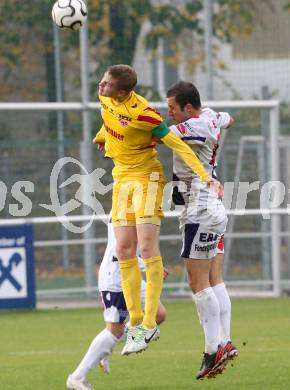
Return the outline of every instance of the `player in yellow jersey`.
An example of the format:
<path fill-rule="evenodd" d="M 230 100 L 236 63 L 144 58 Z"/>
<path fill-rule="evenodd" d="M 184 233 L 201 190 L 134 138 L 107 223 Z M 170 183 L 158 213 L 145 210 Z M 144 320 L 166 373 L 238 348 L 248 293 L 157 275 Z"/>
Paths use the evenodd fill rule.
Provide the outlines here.
<path fill-rule="evenodd" d="M 115 65 L 108 68 L 99 84 L 99 93 L 103 123 L 93 142 L 100 145 L 105 145 L 105 155 L 113 159 L 115 166 L 112 173 L 114 181 L 112 207 L 112 218 L 116 240 L 116 249 L 120 267 L 124 295 L 129 313 L 130 320 L 127 341 L 121 354 L 126 355 L 146 349 L 158 330 L 155 320 L 163 282 L 163 266 L 159 246 L 160 223 L 163 216 L 162 207 L 163 188 L 166 181 L 161 164 L 157 158 L 154 139 L 158 138 L 167 146 L 176 152 L 195 173 L 205 182 L 216 187 L 220 191 L 219 183 L 210 177 L 192 150 L 169 129 L 158 112 L 142 97 L 136 94 L 133 90 L 137 83 L 137 75 L 132 67 L 125 65 Z M 145 308 L 143 313 L 140 300 L 141 274 L 136 255 L 137 243 L 140 249 L 141 256 L 144 260 L 146 271 L 146 289 Z"/>

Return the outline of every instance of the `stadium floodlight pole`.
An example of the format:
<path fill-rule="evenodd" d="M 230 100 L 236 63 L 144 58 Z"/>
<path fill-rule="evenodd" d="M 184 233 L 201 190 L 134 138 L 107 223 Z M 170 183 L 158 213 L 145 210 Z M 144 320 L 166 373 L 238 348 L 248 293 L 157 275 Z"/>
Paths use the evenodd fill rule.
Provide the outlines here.
<path fill-rule="evenodd" d="M 206 73 L 206 98 L 209 100 L 214 100 L 213 75 L 213 61 L 212 42 L 213 30 L 212 25 L 213 11 L 212 0 L 204 0 L 204 30 L 205 34 L 204 39 L 205 44 L 204 49 L 205 53 Z"/>
<path fill-rule="evenodd" d="M 54 70 L 55 74 L 56 94 L 56 102 L 63 102 L 63 89 L 62 74 L 61 59 L 60 42 L 59 29 L 54 22 L 53 25 L 53 33 L 54 55 Z M 58 159 L 63 158 L 64 156 L 64 113 L 61 111 L 57 111 L 57 130 L 58 152 Z M 64 245 L 62 250 L 63 260 L 63 267 L 66 271 L 69 267 L 69 250 L 68 245 Z M 65 188 L 59 188 L 61 205 L 66 203 L 66 197 Z M 61 236 L 63 241 L 66 242 L 68 239 L 68 231 L 63 225 L 61 228 Z M 60 181 L 62 184 L 65 180 L 65 167 L 63 167 L 60 172 Z"/>
<path fill-rule="evenodd" d="M 82 100 L 83 108 L 82 112 L 83 126 L 83 139 L 80 150 L 81 160 L 83 164 L 89 173 L 93 171 L 92 156 L 91 116 L 87 106 L 90 101 L 89 69 L 88 31 L 87 22 L 86 22 L 80 30 L 80 50 L 81 72 Z M 95 246 L 87 241 L 84 247 L 85 284 L 87 288 L 96 286 L 96 263 Z M 85 205 L 90 204 L 91 191 L 90 190 L 89 175 L 82 175 L 83 181 L 82 185 L 83 191 L 82 195 L 83 197 L 83 214 L 85 215 L 94 212 Z M 95 233 L 94 224 L 92 224 L 91 227 L 84 232 L 84 238 L 87 240 L 94 238 Z"/>

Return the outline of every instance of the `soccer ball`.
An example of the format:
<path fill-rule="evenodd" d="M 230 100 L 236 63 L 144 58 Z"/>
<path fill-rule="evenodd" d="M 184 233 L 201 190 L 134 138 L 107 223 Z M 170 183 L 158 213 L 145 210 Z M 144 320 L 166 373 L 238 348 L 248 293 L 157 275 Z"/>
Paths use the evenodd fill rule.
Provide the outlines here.
<path fill-rule="evenodd" d="M 57 0 L 53 6 L 52 11 L 52 18 L 54 22 L 58 27 L 63 28 L 74 30 L 79 30 L 86 20 L 87 18 L 87 9 L 85 3 L 81 0 Z"/>

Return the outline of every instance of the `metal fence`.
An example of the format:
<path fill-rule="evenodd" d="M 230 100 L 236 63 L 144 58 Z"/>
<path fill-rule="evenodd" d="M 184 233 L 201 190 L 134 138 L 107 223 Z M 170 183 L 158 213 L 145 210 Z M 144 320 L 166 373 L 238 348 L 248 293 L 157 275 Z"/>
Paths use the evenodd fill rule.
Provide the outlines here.
<path fill-rule="evenodd" d="M 213 10 L 209 1 L 204 1 L 204 8 L 198 17 L 204 18 L 205 35 L 201 40 L 191 31 L 184 31 L 179 35 L 173 34 L 168 38 L 159 38 L 157 50 L 145 50 L 142 42 L 148 30 L 148 20 L 142 26 L 133 62 L 138 74 L 138 84 L 155 96 L 163 97 L 168 86 L 180 79 L 196 82 L 202 96 L 214 99 L 266 99 L 275 97 L 284 104 L 279 105 L 278 101 L 224 101 L 203 103 L 217 109 L 228 110 L 236 119 L 236 126 L 226 134 L 223 145 L 218 172 L 220 180 L 229 184 L 227 192 L 231 193 L 230 201 L 225 199 L 229 217 L 225 259 L 225 278 L 233 293 L 247 295 L 277 295 L 289 291 L 290 269 L 290 219 L 287 210 L 290 199 L 290 144 L 288 136 L 279 139 L 279 134 L 289 134 L 289 34 L 284 33 L 289 27 L 289 18 L 283 0 L 277 0 L 268 8 L 261 2 L 256 2 L 252 34 L 232 36 L 231 42 L 218 41 L 212 35 Z M 51 222 L 54 214 L 40 205 L 51 203 L 50 176 L 56 161 L 66 155 L 80 163 L 68 164 L 60 172 L 58 185 L 74 174 L 85 174 L 84 188 L 90 189 L 89 175 L 97 166 L 106 170 L 102 180 L 104 185 L 110 185 L 112 164 L 95 151 L 91 144 L 92 129 L 100 123 L 99 104 L 91 101 L 90 93 L 96 97 L 97 79 L 101 75 L 102 49 L 109 49 L 103 40 L 88 39 L 87 25 L 81 29 L 79 37 L 57 30 L 51 23 L 47 6 L 42 2 L 39 17 L 29 19 L 29 28 L 19 31 L 15 60 L 11 60 L 10 38 L 4 42 L 9 66 L 4 65 L 0 73 L 3 95 L 6 100 L 59 100 L 54 103 L 0 103 L 0 224 L 19 223 L 20 218 L 11 220 L 11 210 L 16 208 L 23 217 L 27 215 L 25 208 L 21 210 L 18 199 L 13 196 L 16 181 L 33 182 L 33 192 L 26 194 L 32 208 L 27 220 L 34 222 L 37 284 L 39 298 L 82 295 L 86 299 L 90 292 L 96 289 L 96 273 L 106 245 L 106 226 L 95 221 L 83 234 L 70 233 L 60 222 Z M 179 257 L 180 238 L 177 218 L 170 217 L 162 224 L 161 247 L 165 262 L 171 271 L 164 290 L 167 295 L 181 295 L 187 293 L 183 264 Z M 267 219 L 267 212 L 261 209 L 261 187 L 271 181 L 280 181 L 285 185 L 285 198 L 278 207 L 269 198 L 264 207 L 275 212 Z M 79 227 L 86 216 L 92 211 L 88 207 L 90 191 L 85 190 L 78 208 L 69 215 Z M 58 189 L 61 203 L 76 201 L 75 194 L 79 189 L 74 182 Z M 239 215 L 239 189 L 242 182 L 252 185 L 248 195 L 245 215 Z M 172 172 L 170 152 L 160 147 L 159 152 L 169 180 Z M 110 191 L 105 197 L 99 196 L 106 213 L 110 208 Z M 172 42 L 180 49 L 181 57 L 172 63 Z M 126 51 L 126 46 L 114 51 L 124 64 Z M 155 105 L 166 116 L 166 104 L 158 101 Z M 89 18 L 94 21 L 96 10 L 90 9 Z M 61 103 L 65 100 L 81 99 L 81 102 Z M 179 7 L 185 2 L 173 1 L 172 5 Z M 13 14 L 17 19 L 9 21 L 18 24 L 19 14 Z M 39 25 L 44 26 L 45 34 L 40 34 Z M 53 47 L 43 51 L 38 49 L 49 47 L 53 41 Z M 118 25 L 118 15 L 112 23 Z M 107 67 L 113 59 L 109 55 Z"/>
<path fill-rule="evenodd" d="M 226 240 L 225 276 L 233 294 L 278 296 L 289 288 L 289 260 L 287 256 L 287 249 L 289 245 L 289 215 L 287 210 L 279 209 L 270 199 L 263 210 L 260 203 L 261 188 L 249 194 L 245 212 L 238 208 L 240 182 L 252 183 L 258 181 L 262 185 L 270 181 L 277 183 L 280 179 L 280 150 L 284 150 L 289 159 L 286 141 L 279 145 L 280 116 L 279 111 L 279 101 L 221 101 L 204 103 L 215 109 L 229 110 L 237 120 L 237 128 L 228 132 L 221 151 L 219 174 L 222 181 L 233 185 L 230 202 L 226 199 L 229 216 L 229 227 Z M 96 289 L 96 274 L 106 243 L 106 229 L 104 224 L 95 224 L 83 234 L 78 236 L 65 230 L 60 223 L 51 225 L 59 220 L 39 206 L 40 203 L 49 203 L 49 176 L 56 161 L 61 157 L 56 143 L 36 146 L 32 144 L 24 147 L 12 145 L 2 146 L 2 177 L 10 178 L 11 186 L 15 180 L 25 179 L 34 182 L 38 189 L 31 195 L 33 207 L 28 219 L 11 219 L 7 207 L 3 210 L 5 215 L 0 224 L 35 222 L 37 287 L 39 298 L 82 295 L 86 298 L 90 292 Z M 167 214 L 171 218 L 162 225 L 161 247 L 165 262 L 170 267 L 170 277 L 165 286 L 165 293 L 172 296 L 188 293 L 184 277 L 183 264 L 179 257 L 180 239 L 176 214 Z M 44 113 L 48 111 L 80 111 L 88 113 L 99 109 L 98 103 L 0 103 L 0 111 L 7 113 L 12 110 L 15 115 L 33 111 Z M 63 153 L 83 163 L 88 174 L 96 167 L 107 168 L 106 184 L 110 183 L 110 162 L 104 160 L 92 151 L 90 131 L 81 143 L 71 144 L 64 144 Z M 90 191 L 89 183 L 84 181 L 83 202 L 78 210 L 68 217 L 80 224 L 85 222 L 88 209 L 83 206 Z M 160 149 L 160 154 L 169 179 L 171 175 L 170 152 Z M 81 168 L 67 167 L 66 176 L 60 178 L 61 182 L 72 175 L 80 172 Z M 66 200 L 74 198 L 77 189 L 73 185 L 66 193 Z M 282 179 L 288 187 L 289 167 L 286 165 Z M 110 207 L 110 197 L 106 196 L 102 200 L 106 213 Z M 166 104 L 158 102 L 153 104 L 160 110 L 166 110 Z M 84 132 L 86 128 L 86 117 L 84 117 Z M 281 214 L 283 217 L 281 230 Z M 283 278 L 281 279 L 281 265 Z"/>

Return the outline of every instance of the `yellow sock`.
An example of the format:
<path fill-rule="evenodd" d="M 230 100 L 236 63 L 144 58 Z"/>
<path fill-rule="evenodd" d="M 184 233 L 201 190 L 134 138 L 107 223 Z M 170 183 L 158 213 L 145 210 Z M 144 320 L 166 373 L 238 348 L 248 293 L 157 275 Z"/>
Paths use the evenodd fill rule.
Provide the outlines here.
<path fill-rule="evenodd" d="M 162 256 L 156 256 L 148 259 L 144 259 L 146 270 L 146 286 L 145 307 L 145 311 L 144 318 L 142 323 L 146 328 L 153 329 L 156 325 L 156 316 L 163 284 L 163 271 Z"/>
<path fill-rule="evenodd" d="M 143 319 L 143 313 L 141 305 L 140 293 L 141 287 L 141 282 L 142 278 L 141 273 L 139 266 L 137 257 L 131 258 L 133 259 L 119 260 L 122 283 L 122 288 L 130 318 L 130 326 L 136 326 L 141 324 Z"/>

